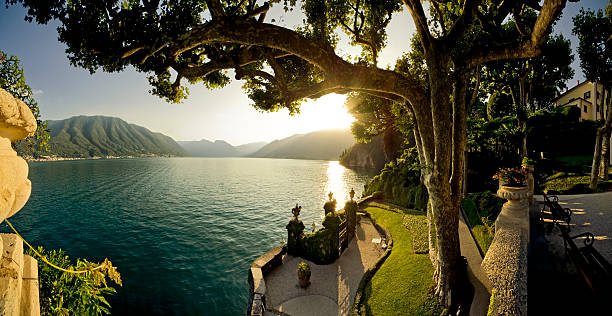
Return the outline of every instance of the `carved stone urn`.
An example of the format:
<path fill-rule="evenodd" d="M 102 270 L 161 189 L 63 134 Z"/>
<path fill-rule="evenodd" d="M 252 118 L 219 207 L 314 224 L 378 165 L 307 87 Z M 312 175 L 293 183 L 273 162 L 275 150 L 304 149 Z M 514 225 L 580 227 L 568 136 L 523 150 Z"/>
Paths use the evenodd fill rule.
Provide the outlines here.
<path fill-rule="evenodd" d="M 510 186 L 500 185 L 500 186 L 497 192 L 497 196 L 503 199 L 506 199 L 507 201 L 503 206 L 503 208 L 508 210 L 511 213 L 518 215 L 525 209 L 525 204 L 530 194 L 527 186 Z"/>

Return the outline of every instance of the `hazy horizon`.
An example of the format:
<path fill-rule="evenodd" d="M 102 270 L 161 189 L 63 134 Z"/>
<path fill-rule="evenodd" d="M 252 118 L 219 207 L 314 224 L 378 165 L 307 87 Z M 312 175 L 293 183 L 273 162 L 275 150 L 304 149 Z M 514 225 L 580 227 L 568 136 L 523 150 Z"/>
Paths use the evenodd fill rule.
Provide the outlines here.
<path fill-rule="evenodd" d="M 262 113 L 253 108 L 242 87 L 242 82 L 234 80 L 223 89 L 209 90 L 202 86 L 188 85 L 190 97 L 181 104 L 169 104 L 159 98 L 148 93 L 150 89 L 145 74 L 139 73 L 130 67 L 119 73 L 106 73 L 99 71 L 91 76 L 87 70 L 71 66 L 64 51 L 65 45 L 58 42 L 56 30 L 58 23 L 53 21 L 46 25 L 24 22 L 25 10 L 20 6 L 2 7 L 0 11 L 0 49 L 10 55 L 17 55 L 22 63 L 27 82 L 31 87 L 39 104 L 42 120 L 57 120 L 79 115 L 101 115 L 118 117 L 130 123 L 142 126 L 181 141 L 214 140 L 224 140 L 231 144 L 243 144 L 262 141 L 268 142 L 297 134 L 302 134 L 318 130 L 350 127 L 352 118 L 343 107 L 345 96 L 332 94 L 322 97 L 315 101 L 309 100 L 303 103 L 300 114 L 290 117 L 286 109 L 270 113 Z M 408 49 L 410 36 L 414 31 L 414 24 L 407 10 L 396 14 L 388 28 L 388 45 L 381 51 L 378 66 L 382 68 L 393 67 L 397 58 Z M 591 0 L 567 4 L 563 15 L 552 32 L 571 39 L 575 60 L 572 64 L 576 74 L 567 84 L 571 89 L 577 80 L 584 81 L 577 52 L 577 38 L 571 34 L 572 23 L 571 19 L 581 7 L 602 8 L 608 3 L 604 0 Z M 294 26 L 301 20 L 301 12 L 283 13 L 282 6 L 276 5 L 267 16 L 281 21 L 281 25 Z M 341 57 L 358 56 L 360 50 L 347 44 L 346 37 L 341 36 L 337 51 Z"/>

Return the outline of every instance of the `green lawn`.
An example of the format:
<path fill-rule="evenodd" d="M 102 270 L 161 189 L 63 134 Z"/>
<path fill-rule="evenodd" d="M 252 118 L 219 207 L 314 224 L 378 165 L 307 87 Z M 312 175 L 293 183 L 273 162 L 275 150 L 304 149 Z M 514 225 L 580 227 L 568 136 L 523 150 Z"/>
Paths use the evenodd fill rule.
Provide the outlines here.
<path fill-rule="evenodd" d="M 365 288 L 363 314 L 372 315 L 440 315 L 442 310 L 435 299 L 429 294 L 432 287 L 432 268 L 428 254 L 414 254 L 412 248 L 412 237 L 408 229 L 403 226 L 403 214 L 396 213 L 374 207 L 369 207 L 365 209 L 378 224 L 384 227 L 391 233 L 393 240 L 393 249 L 390 255 Z"/>
<path fill-rule="evenodd" d="M 599 192 L 603 192 L 612 190 L 612 181 L 603 181 L 600 179 L 596 190 L 592 190 L 589 188 L 590 176 L 586 175 L 571 173 L 559 172 L 547 178 L 542 186 L 543 191 L 548 192 L 548 194 L 577 194 Z"/>

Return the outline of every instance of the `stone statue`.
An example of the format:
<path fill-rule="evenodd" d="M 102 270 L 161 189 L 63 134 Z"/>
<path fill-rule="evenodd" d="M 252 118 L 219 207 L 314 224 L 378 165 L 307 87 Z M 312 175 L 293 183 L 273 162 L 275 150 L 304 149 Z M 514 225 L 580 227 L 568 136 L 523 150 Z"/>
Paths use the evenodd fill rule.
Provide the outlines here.
<path fill-rule="evenodd" d="M 300 205 L 299 207 L 297 203 L 296 204 L 295 208 L 292 209 L 292 212 L 294 216 L 294 218 L 297 222 L 298 218 L 299 214 L 300 214 L 301 210 L 302 207 Z"/>
<path fill-rule="evenodd" d="M 31 191 L 31 182 L 27 179 L 28 175 L 28 166 L 25 160 L 17 155 L 11 146 L 12 142 L 26 138 L 33 135 L 37 127 L 36 121 L 31 111 L 25 103 L 15 98 L 3 89 L 0 89 L 0 222 L 18 212 L 25 204 L 29 198 Z"/>
<path fill-rule="evenodd" d="M 354 199 L 355 193 L 354 189 L 352 188 L 350 192 L 349 191 L 350 199 L 352 200 Z"/>
<path fill-rule="evenodd" d="M 4 90 L 0 88 L 0 222 L 15 214 L 25 205 L 31 194 L 31 183 L 28 179 L 28 165 L 24 159 L 18 156 L 12 148 L 11 143 L 34 135 L 37 127 L 35 118 L 27 105 Z M 16 234 L 0 234 L 0 315 L 40 315 L 38 273 L 37 260 L 23 253 L 23 243 Z"/>

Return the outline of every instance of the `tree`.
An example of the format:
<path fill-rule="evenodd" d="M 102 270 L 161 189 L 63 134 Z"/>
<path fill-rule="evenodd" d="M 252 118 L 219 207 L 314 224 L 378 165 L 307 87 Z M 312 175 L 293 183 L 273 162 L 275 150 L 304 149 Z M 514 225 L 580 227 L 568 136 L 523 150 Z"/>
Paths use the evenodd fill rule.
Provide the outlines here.
<path fill-rule="evenodd" d="M 484 68 L 483 85 L 487 86 L 489 90 L 494 90 L 489 101 L 489 105 L 500 105 L 502 109 L 504 105 L 508 103 L 512 106 L 500 111 L 508 116 L 511 108 L 523 135 L 520 150 L 520 157 L 527 157 L 527 134 L 526 130 L 528 114 L 539 109 L 550 108 L 560 89 L 566 88 L 565 82 L 573 76 L 574 72 L 570 65 L 574 59 L 571 48 L 571 42 L 560 35 L 548 37 L 546 42 L 542 47 L 542 54 L 533 58 L 488 62 Z M 503 36 L 507 38 L 520 37 L 522 32 L 526 27 L 518 24 L 511 19 L 504 27 Z M 529 11 L 528 19 L 535 19 L 535 14 Z"/>
<path fill-rule="evenodd" d="M 578 51 L 581 61 L 581 67 L 587 80 L 591 80 L 596 84 L 598 82 L 602 84 L 603 97 L 607 93 L 609 98 L 612 86 L 612 43 L 608 40 L 612 34 L 612 4 L 609 4 L 605 13 L 601 10 L 593 11 L 581 9 L 578 15 L 573 18 L 574 25 L 573 33 L 577 35 L 579 39 L 579 44 Z M 606 179 L 608 174 L 608 167 L 610 159 L 610 133 L 612 130 L 612 105 L 608 103 L 604 124 L 597 131 L 591 171 L 590 186 L 591 189 L 596 189 L 600 172 Z M 594 102 L 599 102 L 597 97 Z M 602 105 L 607 104 L 602 101 Z"/>
<path fill-rule="evenodd" d="M 32 112 L 37 122 L 37 129 L 34 135 L 23 141 L 27 150 L 32 150 L 37 149 L 41 151 L 48 150 L 50 136 L 47 127 L 47 122 L 40 119 L 40 111 L 37 103 L 33 96 L 33 93 L 30 87 L 26 82 L 23 69 L 17 56 L 12 55 L 8 56 L 4 52 L 0 50 L 0 87 L 19 99 L 26 103 Z"/>
<path fill-rule="evenodd" d="M 28 18 L 43 24 L 54 18 L 60 21 L 59 39 L 67 45 L 68 56 L 73 64 L 90 70 L 119 71 L 130 65 L 140 71 L 152 74 L 149 78 L 153 93 L 173 102 L 179 101 L 189 93 L 182 84 L 184 79 L 191 83 L 201 82 L 208 87 L 222 86 L 230 80 L 227 70 L 233 68 L 236 78 L 245 80 L 245 88 L 255 107 L 264 110 L 275 110 L 283 107 L 295 112 L 304 98 L 316 98 L 329 93 L 362 92 L 400 103 L 412 119 L 423 181 L 430 196 L 429 227 L 437 242 L 430 247 L 437 295 L 444 305 L 456 308 L 458 292 L 453 288 L 461 270 L 458 224 L 466 140 L 467 94 L 470 79 L 478 66 L 490 61 L 532 57 L 539 54 L 553 23 L 565 6 L 566 0 L 545 0 L 541 6 L 535 1 L 487 1 L 477 0 L 430 2 L 433 14 L 429 21 L 420 0 L 382 0 L 376 1 L 354 0 L 306 0 L 300 5 L 306 17 L 304 26 L 294 30 L 265 22 L 269 7 L 281 0 L 259 4 L 254 0 L 222 2 L 218 0 L 150 1 L 105 1 L 93 0 L 44 2 L 31 0 L 6 0 L 10 3 L 23 3 L 28 9 Z M 387 40 L 385 30 L 394 12 L 407 7 L 416 26 L 426 66 L 426 87 L 415 72 L 403 72 L 375 67 L 377 53 Z M 519 20 L 527 7 L 533 7 L 538 13 L 536 21 L 520 39 L 509 42 L 496 41 L 496 34 L 504 20 L 510 15 Z M 336 34 L 341 31 L 346 32 L 364 51 L 357 62 L 352 63 L 335 54 Z M 284 6 L 297 8 L 296 0 L 286 0 Z"/>

